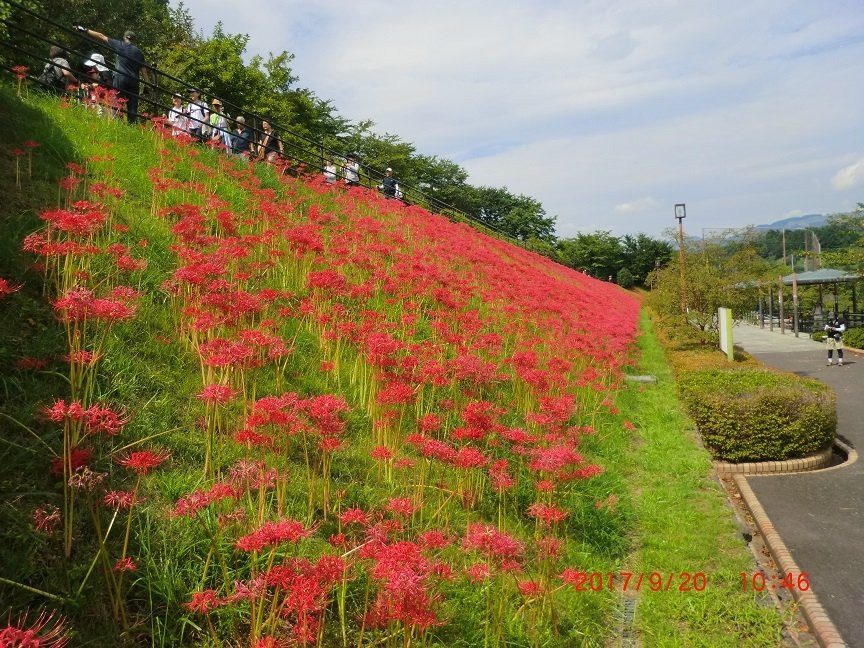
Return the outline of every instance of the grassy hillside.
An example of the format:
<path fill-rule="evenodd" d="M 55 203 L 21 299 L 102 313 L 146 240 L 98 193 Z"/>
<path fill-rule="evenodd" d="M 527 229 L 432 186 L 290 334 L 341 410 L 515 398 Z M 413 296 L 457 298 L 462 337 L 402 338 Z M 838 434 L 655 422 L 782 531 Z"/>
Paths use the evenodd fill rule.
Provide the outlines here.
<path fill-rule="evenodd" d="M 669 390 L 648 396 L 624 387 L 624 375 L 638 360 L 638 303 L 632 295 L 436 215 L 357 189 L 346 190 L 234 159 L 40 97 L 21 103 L 5 90 L 0 95 L 0 136 L 14 154 L 5 158 L 1 276 L 20 288 L 0 300 L 2 468 L 0 602 L 33 621 L 42 607 L 62 615 L 73 645 L 244 646 L 308 645 L 541 646 L 604 645 L 618 633 L 622 597 L 647 599 L 634 629 L 665 643 L 771 645 L 780 641 L 777 615 L 736 590 L 738 572 L 750 569 L 745 549 L 737 544 L 719 492 L 707 479 L 708 461 L 687 435 Z M 608 579 L 598 588 L 591 576 L 644 571 L 644 591 Z M 705 591 L 677 591 L 681 572 L 708 574 Z M 676 588 L 649 586 L 650 572 L 674 574 Z"/>

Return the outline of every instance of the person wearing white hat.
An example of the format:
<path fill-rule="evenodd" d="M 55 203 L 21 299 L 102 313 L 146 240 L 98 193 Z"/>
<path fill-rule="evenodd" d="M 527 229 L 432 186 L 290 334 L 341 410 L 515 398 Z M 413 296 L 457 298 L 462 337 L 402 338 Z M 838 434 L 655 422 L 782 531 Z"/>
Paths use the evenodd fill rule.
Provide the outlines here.
<path fill-rule="evenodd" d="M 381 192 L 388 198 L 395 198 L 398 189 L 398 185 L 394 177 L 392 168 L 388 167 L 385 171 L 385 174 L 380 185 L 378 187 Z"/>
<path fill-rule="evenodd" d="M 138 121 L 138 105 L 140 86 L 139 74 L 143 77 L 145 82 L 150 83 L 148 68 L 143 54 L 136 44 L 137 40 L 136 34 L 130 30 L 125 31 L 122 41 L 110 38 L 104 34 L 78 25 L 76 29 L 90 37 L 103 42 L 117 54 L 117 60 L 115 65 L 114 86 L 118 92 L 119 99 L 125 103 L 125 110 L 128 122 L 132 125 Z"/>
<path fill-rule="evenodd" d="M 105 59 L 103 55 L 99 53 L 92 53 L 89 58 L 83 64 L 85 69 L 85 73 L 91 81 L 91 83 L 96 83 L 104 87 L 109 88 L 113 87 L 113 74 L 105 64 Z"/>

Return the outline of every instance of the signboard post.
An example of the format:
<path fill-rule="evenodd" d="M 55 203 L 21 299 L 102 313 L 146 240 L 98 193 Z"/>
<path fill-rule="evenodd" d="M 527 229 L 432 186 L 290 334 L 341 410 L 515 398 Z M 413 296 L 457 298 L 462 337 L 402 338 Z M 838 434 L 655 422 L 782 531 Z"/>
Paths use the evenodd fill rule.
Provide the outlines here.
<path fill-rule="evenodd" d="M 718 326 L 720 338 L 720 349 L 726 353 L 728 362 L 734 362 L 733 324 L 732 313 L 731 309 L 720 307 L 718 310 Z"/>

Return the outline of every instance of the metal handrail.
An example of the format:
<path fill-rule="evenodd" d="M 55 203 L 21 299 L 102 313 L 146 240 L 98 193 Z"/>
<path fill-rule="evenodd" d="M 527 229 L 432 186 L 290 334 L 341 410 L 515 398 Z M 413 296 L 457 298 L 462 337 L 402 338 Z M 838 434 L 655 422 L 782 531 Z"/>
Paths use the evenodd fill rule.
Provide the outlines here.
<path fill-rule="evenodd" d="M 433 211 L 441 211 L 448 210 L 463 219 L 477 224 L 516 245 L 526 247 L 524 242 L 514 238 L 502 230 L 457 208 L 427 193 L 418 187 L 405 183 L 399 183 L 404 195 L 410 192 L 415 196 L 421 196 Z M 328 153 L 337 159 L 345 157 L 338 152 L 297 132 L 282 126 L 270 118 L 265 118 L 253 111 L 243 110 L 241 106 L 225 100 L 225 105 L 239 109 L 259 121 L 266 121 L 272 125 L 275 130 L 314 145 L 316 149 L 314 152 L 292 143 L 295 149 L 311 154 L 317 159 L 319 151 Z M 78 31 L 61 24 L 21 4 L 15 0 L 4 0 L 10 5 L 67 33 L 93 41 L 100 47 L 104 47 L 110 51 L 117 53 L 113 48 Z M 0 18 L 0 21 L 38 40 L 62 47 L 65 51 L 75 53 L 83 57 L 80 52 L 22 28 L 8 19 Z M 188 89 L 192 88 L 199 89 L 185 81 L 145 63 L 146 68 L 153 71 L 156 78 L 160 75 L 173 81 Z M 374 182 L 373 177 L 380 179 L 384 177 L 384 173 L 374 168 L 364 169 L 366 177 Z M 161 108 L 169 107 L 152 98 L 148 98 L 140 94 L 135 94 L 136 97 Z M 323 171 L 323 158 L 320 164 L 301 159 L 302 164 Z M 140 80 L 147 86 L 155 89 L 157 94 L 163 89 L 156 83 Z M 25 50 L 12 46 L 30 56 L 35 56 Z M 105 66 L 115 71 L 115 67 L 106 62 Z M 252 127 L 253 132 L 260 133 L 260 128 Z M 216 96 L 211 92 L 204 92 L 210 96 Z M 206 123 L 197 119 L 193 120 L 202 123 Z M 4 42 L 0 44 L 10 45 Z"/>

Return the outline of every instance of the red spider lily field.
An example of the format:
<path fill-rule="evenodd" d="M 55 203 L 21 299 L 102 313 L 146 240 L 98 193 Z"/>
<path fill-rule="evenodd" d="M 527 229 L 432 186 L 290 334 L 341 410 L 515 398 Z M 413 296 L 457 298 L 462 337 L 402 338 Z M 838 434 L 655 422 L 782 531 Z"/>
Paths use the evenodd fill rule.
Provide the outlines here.
<path fill-rule="evenodd" d="M 158 126 L 134 127 L 38 95 L 22 102 L 6 87 L 0 94 L 4 159 L 3 249 L 0 282 L 2 392 L 0 494 L 0 646 L 24 646 L 34 636 L 45 646 L 609 646 L 638 634 L 646 645 L 780 645 L 782 624 L 773 607 L 740 590 L 739 572 L 754 569 L 702 452 L 675 403 L 674 386 L 635 296 L 469 227 L 359 188 L 332 187 L 313 175 L 296 177 L 176 140 Z M 628 384 L 626 374 L 648 371 L 662 377 L 655 388 Z"/>

